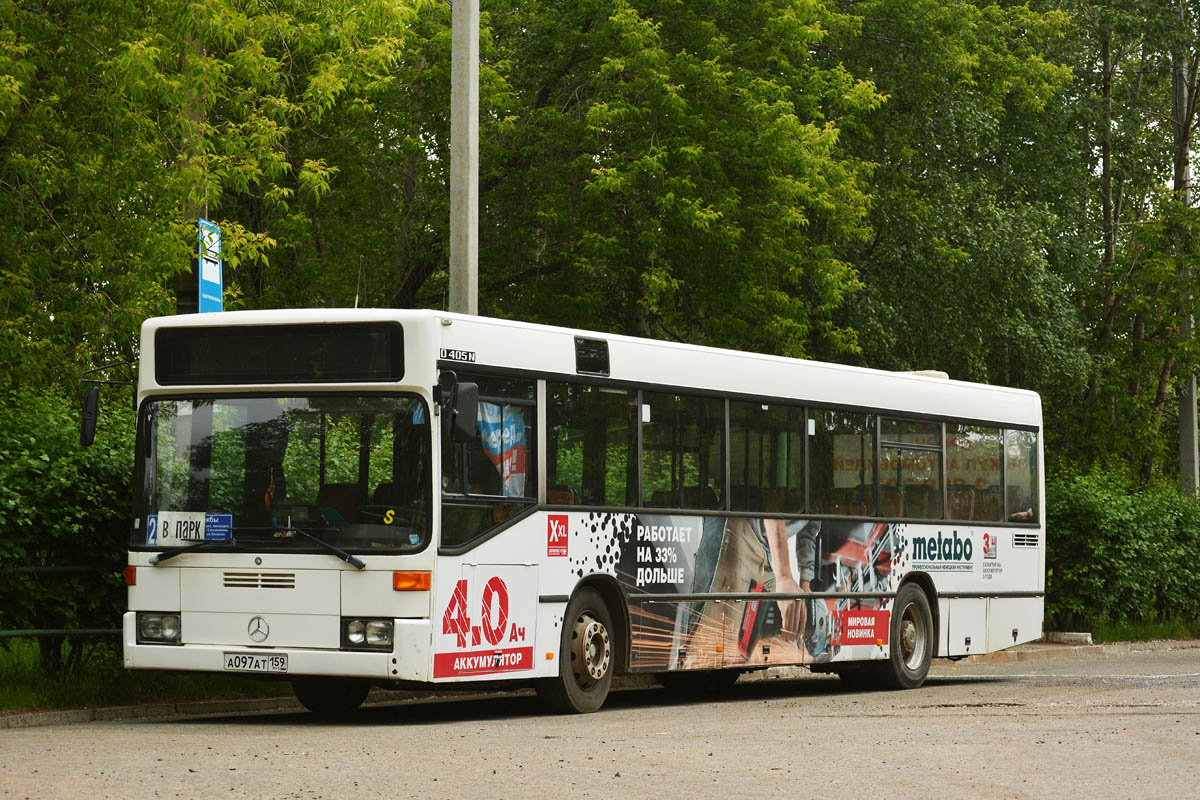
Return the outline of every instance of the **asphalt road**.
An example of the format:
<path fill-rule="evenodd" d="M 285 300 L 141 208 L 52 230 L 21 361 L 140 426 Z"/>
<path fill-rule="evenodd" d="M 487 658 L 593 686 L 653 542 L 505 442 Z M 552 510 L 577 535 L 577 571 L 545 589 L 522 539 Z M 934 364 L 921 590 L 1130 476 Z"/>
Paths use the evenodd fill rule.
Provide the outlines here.
<path fill-rule="evenodd" d="M 480 798 L 572 797 L 721 798 L 1022 797 L 1140 798 L 1200 796 L 1200 648 L 1093 657 L 953 666 L 939 662 L 925 688 L 904 692 L 850 692 L 828 676 L 741 681 L 718 699 L 680 700 L 657 688 L 616 692 L 602 712 L 583 717 L 543 714 L 532 697 L 510 695 L 412 702 L 366 708 L 350 722 L 324 723 L 297 712 L 182 719 L 150 719 L 0 730 L 0 798 L 278 797 L 283 798 L 391 797 Z"/>

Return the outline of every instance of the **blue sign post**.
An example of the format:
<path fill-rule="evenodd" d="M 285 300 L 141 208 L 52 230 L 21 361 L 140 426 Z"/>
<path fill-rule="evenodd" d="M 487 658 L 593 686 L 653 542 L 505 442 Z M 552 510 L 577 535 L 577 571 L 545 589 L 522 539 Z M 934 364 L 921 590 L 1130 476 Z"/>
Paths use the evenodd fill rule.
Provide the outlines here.
<path fill-rule="evenodd" d="M 199 239 L 198 248 L 199 266 L 198 313 L 219 312 L 223 310 L 221 247 L 221 237 L 219 228 L 215 223 L 199 218 Z"/>

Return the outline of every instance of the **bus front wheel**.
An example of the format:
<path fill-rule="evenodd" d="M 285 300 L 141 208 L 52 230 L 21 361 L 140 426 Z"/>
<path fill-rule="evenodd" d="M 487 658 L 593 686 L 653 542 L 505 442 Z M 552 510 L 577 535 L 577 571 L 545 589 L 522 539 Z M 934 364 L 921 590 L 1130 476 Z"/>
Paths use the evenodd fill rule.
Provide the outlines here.
<path fill-rule="evenodd" d="M 891 643 L 889 659 L 880 664 L 882 681 L 893 689 L 912 689 L 922 685 L 930 668 L 934 648 L 932 615 L 928 598 L 923 590 L 913 582 L 902 585 L 895 599 L 891 621 Z"/>
<path fill-rule="evenodd" d="M 587 713 L 597 711 L 606 699 L 612 680 L 615 653 L 611 616 L 600 594 L 595 589 L 585 588 L 575 594 L 568 604 L 564 617 L 559 650 L 559 673 L 557 677 L 544 680 L 537 687 L 539 696 L 553 709 L 565 713 Z"/>
<path fill-rule="evenodd" d="M 371 687 L 371 682 L 367 680 L 348 678 L 306 676 L 293 678 L 291 682 L 296 696 L 302 705 L 310 711 L 321 716 L 330 716 L 349 713 L 358 708 L 364 701 Z"/>

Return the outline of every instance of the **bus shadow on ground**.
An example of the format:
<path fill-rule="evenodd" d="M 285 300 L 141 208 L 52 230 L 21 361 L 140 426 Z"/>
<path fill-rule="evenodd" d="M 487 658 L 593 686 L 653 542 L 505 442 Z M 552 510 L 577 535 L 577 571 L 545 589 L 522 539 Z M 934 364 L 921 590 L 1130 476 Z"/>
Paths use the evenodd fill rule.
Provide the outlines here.
<path fill-rule="evenodd" d="M 187 719 L 154 720 L 153 724 L 169 725 L 183 723 L 199 725 L 293 726 L 359 727 L 381 725 L 427 725 L 460 722 L 558 716 L 545 708 L 530 689 L 482 696 L 478 693 L 450 694 L 367 706 L 341 716 L 319 716 L 300 711 L 210 716 Z M 835 677 L 815 677 L 745 681 L 712 694 L 690 695 L 659 687 L 622 689 L 611 693 L 600 713 L 625 709 L 683 707 L 693 705 L 717 704 L 859 695 L 884 702 L 898 693 L 888 690 L 869 690 L 849 688 Z M 927 679 L 926 687 L 1005 682 L 1001 677 L 938 677 Z"/>

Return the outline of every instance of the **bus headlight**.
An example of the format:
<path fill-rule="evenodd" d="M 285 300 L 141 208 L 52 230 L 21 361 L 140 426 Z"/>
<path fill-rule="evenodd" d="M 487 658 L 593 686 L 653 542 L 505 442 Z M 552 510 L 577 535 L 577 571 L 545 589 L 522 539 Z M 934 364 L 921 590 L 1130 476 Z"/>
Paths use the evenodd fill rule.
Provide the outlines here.
<path fill-rule="evenodd" d="M 390 647 L 393 643 L 393 622 L 389 620 L 372 620 L 366 624 L 366 641 L 368 645 L 375 646 L 383 646 Z"/>
<path fill-rule="evenodd" d="M 386 619 L 356 618 L 342 618 L 342 649 L 378 650 L 390 650 L 394 642 L 394 620 Z"/>
<path fill-rule="evenodd" d="M 137 639 L 138 643 L 155 644 L 181 644 L 181 623 L 179 614 L 170 612 L 137 612 L 136 617 Z"/>

